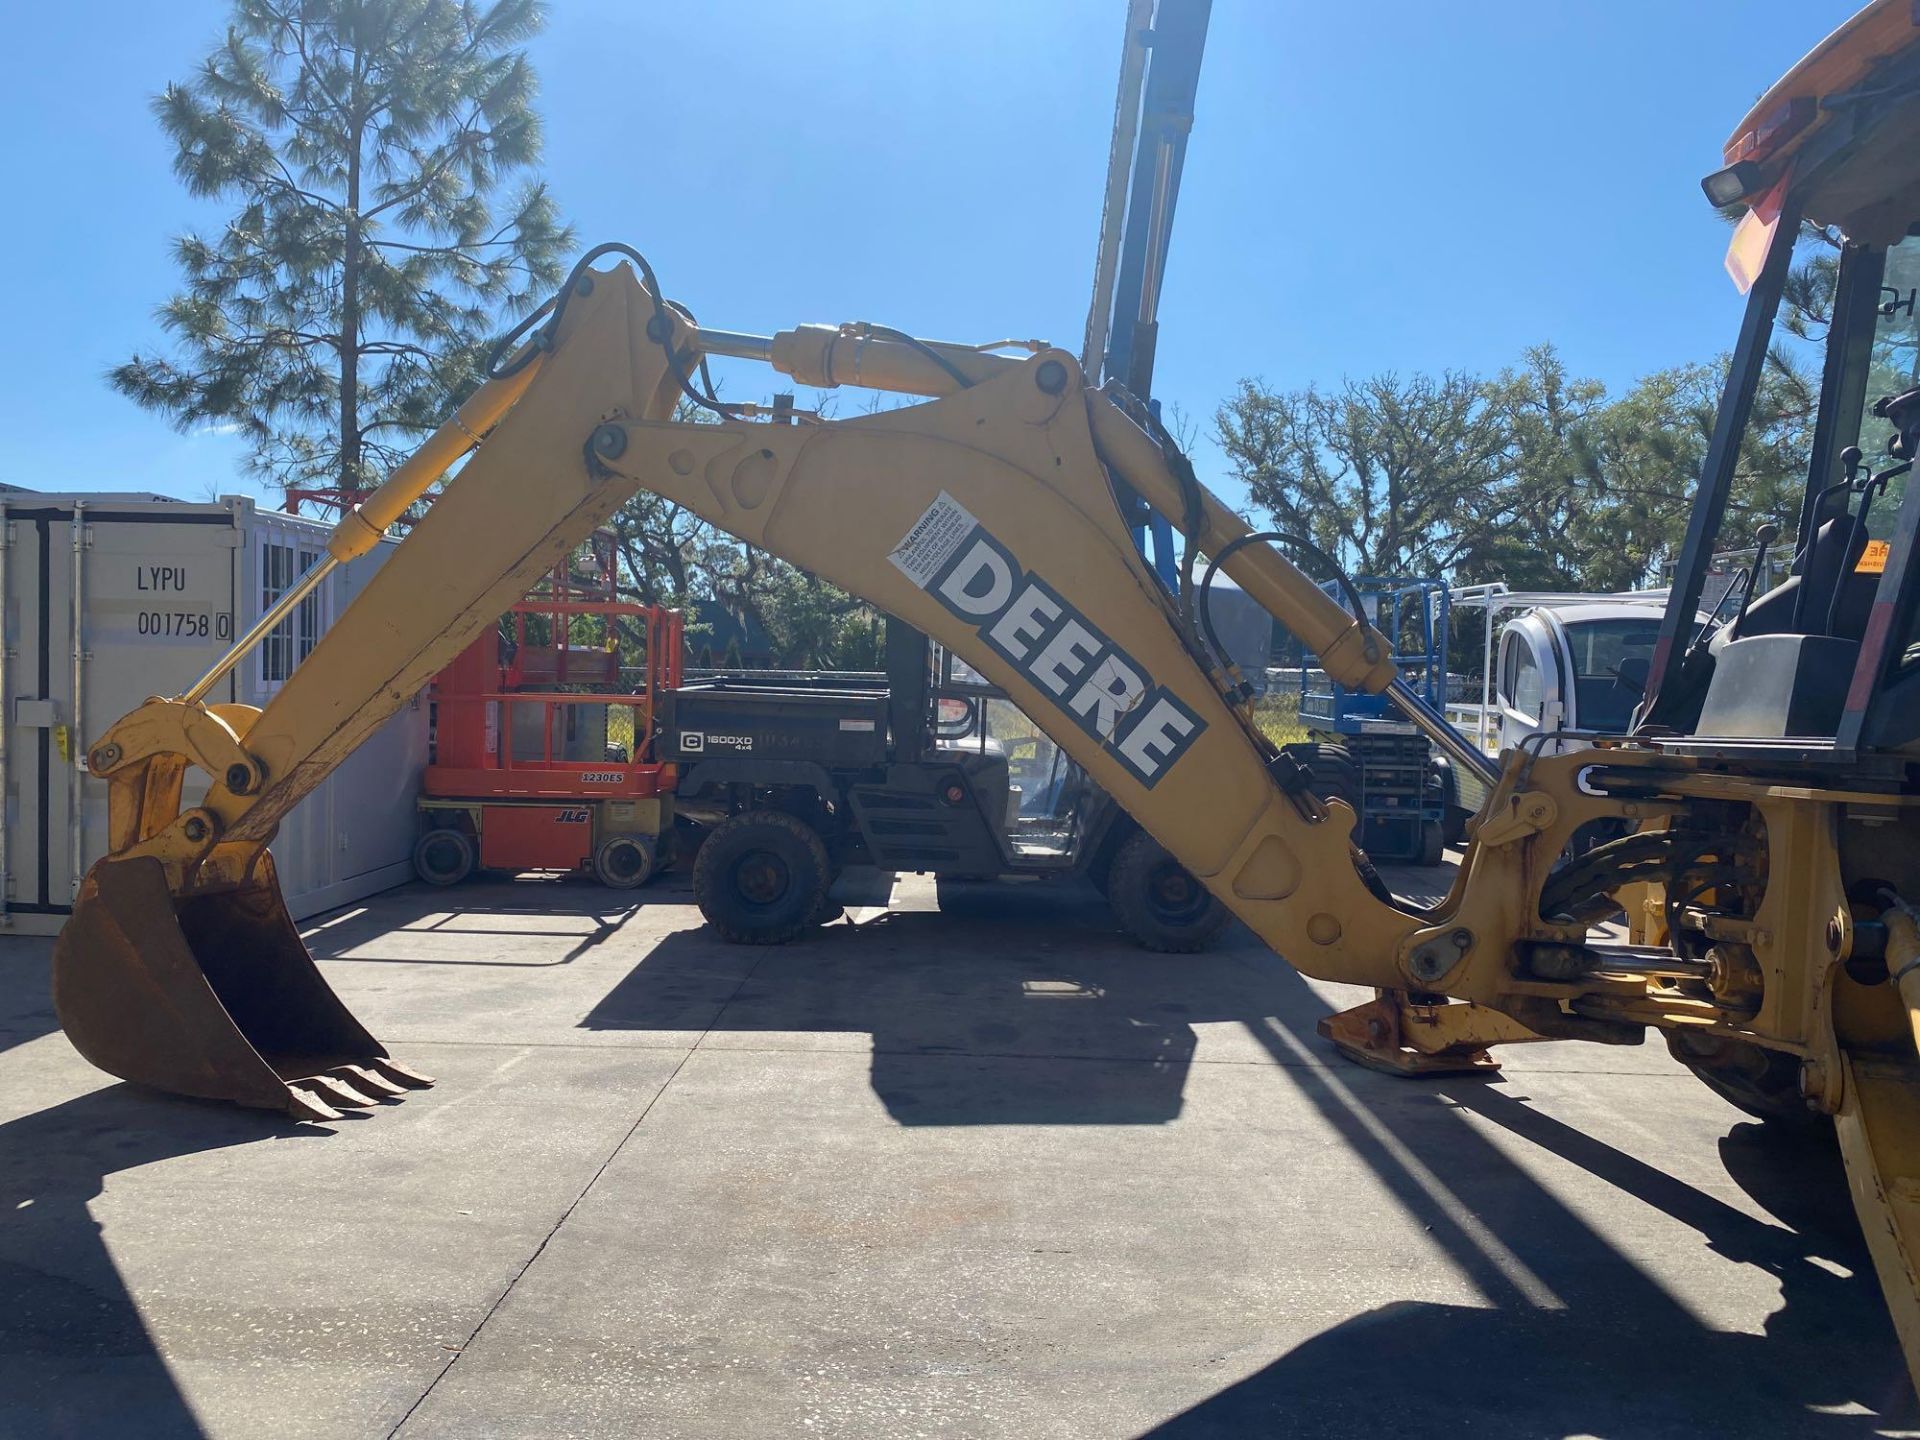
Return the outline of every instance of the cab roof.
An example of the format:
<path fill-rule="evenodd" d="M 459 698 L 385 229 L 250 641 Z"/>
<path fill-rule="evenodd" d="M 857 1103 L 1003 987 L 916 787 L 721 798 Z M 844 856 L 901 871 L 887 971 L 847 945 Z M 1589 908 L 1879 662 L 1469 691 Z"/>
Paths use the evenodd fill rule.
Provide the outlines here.
<path fill-rule="evenodd" d="M 1769 187 L 1799 161 L 1795 178 L 1807 219 L 1839 226 L 1851 236 L 1885 241 L 1904 231 L 1920 181 L 1920 91 L 1913 72 L 1920 61 L 1920 4 L 1913 0 L 1873 0 L 1824 39 L 1763 94 L 1734 129 L 1722 150 L 1727 167 L 1751 162 L 1762 170 Z"/>
<path fill-rule="evenodd" d="M 1662 617 L 1663 604 L 1648 600 L 1639 602 L 1591 602 L 1567 605 L 1542 604 L 1529 613 L 1549 612 L 1564 625 L 1576 625 L 1604 621 L 1647 621 L 1657 627 Z"/>
<path fill-rule="evenodd" d="M 1747 157 L 1754 145 L 1764 143 L 1768 134 L 1796 104 L 1817 106 L 1821 100 L 1849 89 L 1866 79 L 1881 61 L 1920 39 L 1915 0 L 1873 0 L 1829 34 L 1762 95 L 1732 132 L 1724 147 L 1724 162 L 1730 164 Z M 1783 155 L 1799 145 L 1816 126 L 1810 125 L 1774 148 L 1772 155 Z"/>

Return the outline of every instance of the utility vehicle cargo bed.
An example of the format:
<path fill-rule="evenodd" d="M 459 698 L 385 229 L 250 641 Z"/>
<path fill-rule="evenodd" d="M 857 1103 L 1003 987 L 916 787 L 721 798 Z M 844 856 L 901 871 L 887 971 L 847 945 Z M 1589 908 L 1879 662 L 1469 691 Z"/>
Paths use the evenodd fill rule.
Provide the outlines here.
<path fill-rule="evenodd" d="M 739 755 L 813 762 L 832 768 L 878 766 L 887 761 L 887 691 L 883 688 L 812 688 L 721 679 L 683 687 L 669 694 L 663 722 L 664 758 L 682 763 Z"/>

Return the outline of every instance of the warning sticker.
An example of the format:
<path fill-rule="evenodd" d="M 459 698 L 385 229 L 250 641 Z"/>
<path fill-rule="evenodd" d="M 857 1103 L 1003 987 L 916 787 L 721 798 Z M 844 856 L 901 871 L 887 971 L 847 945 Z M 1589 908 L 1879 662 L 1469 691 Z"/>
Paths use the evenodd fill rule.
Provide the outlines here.
<path fill-rule="evenodd" d="M 1869 540 L 1856 566 L 1855 573 L 1868 574 L 1884 574 L 1890 551 L 1889 541 L 1877 540 Z"/>
<path fill-rule="evenodd" d="M 889 556 L 890 562 L 923 590 L 977 526 L 977 520 L 960 504 L 943 490 Z"/>

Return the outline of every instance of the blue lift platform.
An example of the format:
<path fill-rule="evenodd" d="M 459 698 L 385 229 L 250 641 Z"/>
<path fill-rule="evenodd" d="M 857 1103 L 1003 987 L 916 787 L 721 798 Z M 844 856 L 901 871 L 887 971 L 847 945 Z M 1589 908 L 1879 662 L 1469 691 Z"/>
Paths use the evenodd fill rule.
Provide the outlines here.
<path fill-rule="evenodd" d="M 1446 842 L 1451 778 L 1447 761 L 1387 695 L 1347 690 L 1303 662 L 1300 672 L 1299 718 L 1315 745 L 1341 747 L 1351 755 L 1359 779 L 1360 844 L 1376 862 L 1436 865 L 1442 862 Z M 1443 710 L 1447 701 L 1447 642 L 1450 613 L 1449 587 L 1439 579 L 1387 579 L 1363 576 L 1354 581 L 1370 620 L 1393 642 L 1395 666 L 1431 708 Z M 1330 582 L 1323 588 L 1345 605 L 1344 592 Z"/>

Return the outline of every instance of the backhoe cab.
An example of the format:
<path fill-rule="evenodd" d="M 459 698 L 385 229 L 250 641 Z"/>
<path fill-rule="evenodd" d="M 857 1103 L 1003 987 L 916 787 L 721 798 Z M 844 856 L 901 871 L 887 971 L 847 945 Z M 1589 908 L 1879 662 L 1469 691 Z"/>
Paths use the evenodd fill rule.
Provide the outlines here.
<path fill-rule="evenodd" d="M 1747 312 L 1654 655 L 1643 722 L 1649 728 L 1787 747 L 1814 763 L 1875 767 L 1874 754 L 1911 754 L 1920 734 L 1920 667 L 1916 667 L 1911 546 L 1917 513 L 1909 480 L 1920 417 L 1920 152 L 1920 62 L 1911 6 L 1883 3 L 1868 7 L 1763 98 L 1727 143 L 1727 166 L 1703 182 L 1710 200 L 1746 209 L 1729 255 L 1729 269 L 1750 284 Z M 1733 534 L 1725 512 L 1795 252 L 1827 245 L 1843 237 L 1806 483 L 1797 514 L 1764 517 L 1756 535 Z M 1757 543 L 1754 566 L 1702 606 L 1708 563 L 1715 550 Z M 1754 594 L 1766 548 L 1777 543 L 1793 556 L 1785 581 Z M 1712 607 L 1715 621 L 1703 630 L 1689 623 L 1695 609 Z"/>
<path fill-rule="evenodd" d="M 1120 386 L 1093 387 L 1072 354 L 1037 344 L 1018 354 L 917 340 L 877 325 L 808 326 L 765 337 L 696 327 L 626 246 L 592 251 L 466 406 L 334 534 L 333 561 L 361 552 L 458 457 L 473 452 L 419 524 L 263 711 L 203 703 L 214 681 L 327 572 L 318 565 L 214 673 L 176 699 L 154 699 L 91 743 L 88 768 L 110 786 L 111 851 L 88 876 L 55 953 L 55 1003 L 76 1047 L 107 1070 L 152 1085 L 321 1116 L 413 1082 L 333 998 L 281 907 L 266 847 L 279 819 L 358 742 L 630 495 L 645 488 L 901 617 L 997 687 L 1220 903 L 1304 974 L 1374 988 L 1375 999 L 1322 1024 L 1341 1054 L 1399 1075 L 1485 1071 L 1497 1045 L 1565 1038 L 1635 1045 L 1653 1028 L 1719 1093 L 1769 1118 L 1833 1117 L 1865 1230 L 1910 1361 L 1920 1356 L 1920 1066 L 1920 940 L 1911 903 L 1920 898 L 1920 684 L 1914 543 L 1920 504 L 1903 467 L 1919 445 L 1908 234 L 1920 212 L 1920 38 L 1908 0 L 1880 0 L 1802 62 L 1737 134 L 1714 198 L 1753 205 L 1734 259 L 1755 281 L 1636 728 L 1565 755 L 1518 746 L 1495 769 L 1397 675 L 1386 636 L 1294 566 L 1200 485 L 1170 435 Z M 1380 694 L 1488 789 L 1451 892 L 1432 907 L 1396 901 L 1350 841 L 1357 815 L 1254 725 L 1244 686 L 1204 640 L 1206 576 L 1166 583 L 1141 556 L 1114 494 L 1134 493 L 1302 642 L 1336 684 Z M 1799 572 L 1703 638 L 1694 623 L 1798 224 L 1806 216 L 1847 236 L 1803 513 L 1778 520 Z M 701 355 L 755 358 L 806 386 L 852 383 L 924 397 L 924 403 L 845 420 L 768 424 L 760 407 L 723 402 L 701 383 Z M 182 810 L 180 780 L 189 764 L 211 777 L 204 802 Z M 681 400 L 718 413 L 713 425 L 674 422 Z M 1576 842 L 1597 823 L 1632 832 L 1589 848 Z M 1629 940 L 1598 927 L 1625 911 Z"/>

